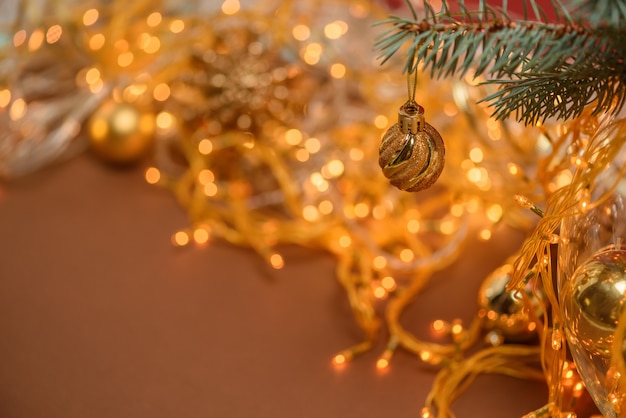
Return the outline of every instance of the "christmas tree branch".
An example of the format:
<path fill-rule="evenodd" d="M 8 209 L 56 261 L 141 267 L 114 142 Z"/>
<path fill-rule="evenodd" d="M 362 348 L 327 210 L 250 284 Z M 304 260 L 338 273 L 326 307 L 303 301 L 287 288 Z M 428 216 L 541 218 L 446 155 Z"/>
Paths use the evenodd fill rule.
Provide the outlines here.
<path fill-rule="evenodd" d="M 526 123 L 535 123 L 549 117 L 565 119 L 577 116 L 593 102 L 596 113 L 618 109 L 626 99 L 625 76 L 623 57 L 626 53 L 626 0 L 579 1 L 572 5 L 572 13 L 556 0 L 552 3 L 555 17 L 551 23 L 534 0 L 529 0 L 532 18 L 527 7 L 523 19 L 515 20 L 508 16 L 505 1 L 499 11 L 481 1 L 477 10 L 468 10 L 461 0 L 458 12 L 452 12 L 447 1 L 443 1 L 442 12 L 437 12 L 424 0 L 424 16 L 421 20 L 411 7 L 412 19 L 392 17 L 377 24 L 391 27 L 377 39 L 376 45 L 383 63 L 401 51 L 405 54 L 404 72 L 413 73 L 419 64 L 435 78 L 459 76 L 472 72 L 474 77 L 484 77 L 485 83 L 498 85 L 500 90 L 483 99 L 495 108 L 494 115 L 502 119 L 513 115 Z M 598 3 L 603 3 L 604 10 L 599 10 Z"/>

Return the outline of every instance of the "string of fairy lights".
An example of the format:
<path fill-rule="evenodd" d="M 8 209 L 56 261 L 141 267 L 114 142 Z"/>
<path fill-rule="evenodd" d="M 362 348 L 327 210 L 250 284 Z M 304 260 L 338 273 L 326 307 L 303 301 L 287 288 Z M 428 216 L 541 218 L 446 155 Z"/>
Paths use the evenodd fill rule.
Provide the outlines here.
<path fill-rule="evenodd" d="M 396 349 L 406 349 L 426 363 L 441 367 L 420 416 L 425 417 L 451 415 L 450 405 L 478 373 L 496 373 L 547 381 L 551 390 L 547 406 L 528 416 L 547 416 L 555 411 L 571 411 L 584 389 L 573 364 L 565 359 L 562 332 L 546 307 L 557 303 L 552 287 L 548 246 L 556 243 L 559 212 L 550 206 L 528 244 L 486 279 L 479 296 L 480 305 L 473 323 L 436 319 L 431 323 L 434 334 L 451 336 L 451 344 L 419 340 L 400 324 L 400 315 L 417 297 L 434 273 L 458 260 L 469 237 L 488 241 L 502 223 L 529 232 L 536 224 L 546 197 L 573 183 L 573 169 L 585 160 L 572 161 L 564 150 L 573 144 L 584 150 L 586 145 L 572 139 L 570 127 L 527 127 L 490 118 L 490 109 L 474 104 L 485 91 L 479 80 L 436 81 L 420 75 L 415 96 L 446 141 L 446 166 L 437 185 L 419 194 L 404 193 L 388 185 L 377 164 L 381 135 L 394 120 L 406 86 L 398 62 L 381 67 L 371 55 L 372 22 L 385 17 L 385 10 L 366 0 L 262 2 L 249 7 L 236 0 L 224 0 L 217 9 L 195 14 L 176 2 L 116 1 L 79 4 L 67 11 L 29 19 L 34 3 L 24 2 L 21 16 L 15 20 L 10 41 L 2 48 L 2 58 L 11 63 L 0 67 L 0 123 L 7 127 L 0 135 L 0 173 L 7 178 L 19 176 L 88 147 L 104 160 L 115 163 L 148 162 L 145 181 L 171 191 L 188 215 L 189 227 L 172 234 L 173 246 L 204 245 L 217 239 L 254 248 L 273 268 L 280 269 L 287 262 L 276 248 L 285 243 L 321 248 L 337 256 L 337 275 L 365 339 L 332 358 L 338 368 L 374 345 L 384 327 L 390 332 L 386 347 L 375 367 L 388 368 Z M 579 121 L 577 131 L 591 133 L 598 127 L 597 117 Z M 547 340 L 558 354 L 556 363 L 543 347 Z M 464 354 L 486 339 L 488 344 L 476 354 Z M 376 314 L 384 299 L 385 317 Z M 496 305 L 497 298 L 508 298 L 506 305 Z"/>

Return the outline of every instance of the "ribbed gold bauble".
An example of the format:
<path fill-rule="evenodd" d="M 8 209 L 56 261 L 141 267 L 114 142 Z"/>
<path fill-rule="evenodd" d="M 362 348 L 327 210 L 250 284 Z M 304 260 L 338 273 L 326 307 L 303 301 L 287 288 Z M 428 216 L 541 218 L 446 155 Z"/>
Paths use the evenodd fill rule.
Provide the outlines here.
<path fill-rule="evenodd" d="M 137 161 L 148 152 L 154 142 L 155 120 L 154 114 L 150 112 L 143 112 L 131 104 L 125 103 L 119 103 L 113 100 L 107 100 L 101 104 L 88 121 L 88 131 L 91 147 L 96 154 L 109 162 L 126 164 Z"/>

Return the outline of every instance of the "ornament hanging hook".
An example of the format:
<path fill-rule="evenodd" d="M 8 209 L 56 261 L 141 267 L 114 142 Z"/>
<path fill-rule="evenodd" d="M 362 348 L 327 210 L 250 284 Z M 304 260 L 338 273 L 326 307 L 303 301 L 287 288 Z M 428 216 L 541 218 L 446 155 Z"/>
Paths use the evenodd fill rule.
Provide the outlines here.
<path fill-rule="evenodd" d="M 416 54 L 414 51 L 411 58 L 411 64 L 407 70 L 407 86 L 408 100 L 399 108 L 398 121 L 401 131 L 407 134 L 412 133 L 413 135 L 422 130 L 425 126 L 424 115 L 424 109 L 415 100 L 418 77 L 418 70 L 417 65 Z M 406 146 L 410 146 L 412 149 L 413 137 L 410 141 L 409 139 Z M 405 153 L 400 153 L 404 155 Z"/>
<path fill-rule="evenodd" d="M 411 59 L 411 63 L 407 70 L 407 83 L 408 103 L 415 103 L 415 99 L 418 79 L 418 65 L 417 60 L 416 53 L 417 52 L 413 51 Z"/>

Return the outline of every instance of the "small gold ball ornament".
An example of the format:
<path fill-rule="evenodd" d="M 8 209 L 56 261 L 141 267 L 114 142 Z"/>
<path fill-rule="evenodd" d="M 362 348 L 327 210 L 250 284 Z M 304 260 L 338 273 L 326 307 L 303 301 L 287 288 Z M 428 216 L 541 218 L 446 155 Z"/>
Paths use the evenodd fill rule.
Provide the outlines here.
<path fill-rule="evenodd" d="M 445 151 L 443 140 L 435 128 L 424 121 L 424 108 L 411 99 L 399 108 L 397 123 L 390 127 L 384 135 L 379 150 L 379 164 L 390 183 L 399 189 L 414 192 L 428 188 L 438 179 L 444 167 Z"/>
<path fill-rule="evenodd" d="M 485 280 L 479 291 L 478 301 L 480 309 L 478 314 L 484 321 L 483 325 L 485 329 L 490 330 L 487 336 L 488 341 L 493 345 L 498 345 L 506 340 L 514 342 L 527 341 L 537 336 L 538 318 L 541 318 L 546 301 L 543 292 L 539 290 L 534 292 L 530 285 L 526 285 L 523 290 L 508 290 L 507 286 L 511 279 L 514 269 L 512 260 L 495 269 Z"/>
<path fill-rule="evenodd" d="M 89 139 L 91 147 L 96 154 L 109 162 L 125 164 L 135 162 L 147 153 L 154 141 L 155 117 L 152 112 L 143 112 L 131 104 L 125 103 L 119 103 L 113 100 L 108 100 L 101 104 L 88 121 L 88 127 Z"/>

